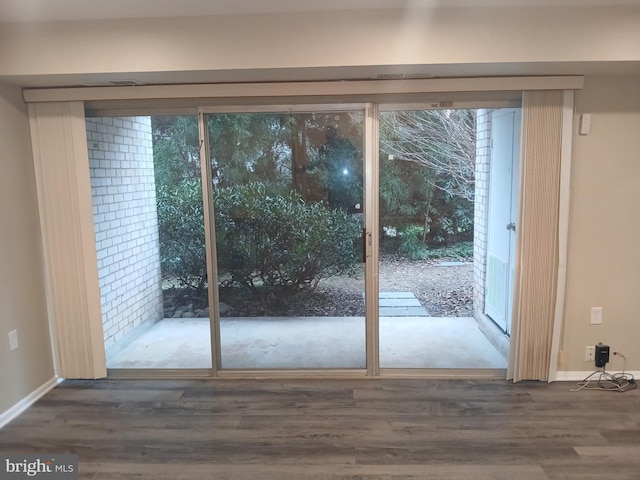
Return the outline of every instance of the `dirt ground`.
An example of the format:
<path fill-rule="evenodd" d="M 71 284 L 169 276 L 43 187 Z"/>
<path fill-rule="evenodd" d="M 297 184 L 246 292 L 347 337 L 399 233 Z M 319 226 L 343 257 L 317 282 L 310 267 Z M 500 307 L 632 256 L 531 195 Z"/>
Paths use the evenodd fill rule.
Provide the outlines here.
<path fill-rule="evenodd" d="M 412 292 L 431 316 L 455 317 L 473 315 L 473 267 L 471 262 L 449 262 L 444 260 L 413 261 L 393 259 L 382 259 L 379 270 L 379 292 L 390 292 L 395 291 Z M 344 277 L 328 279 L 319 287 L 330 296 L 349 293 L 354 303 L 353 293 L 357 293 L 361 297 L 363 274 L 354 279 Z M 344 301 L 349 301 L 347 296 Z"/>
<path fill-rule="evenodd" d="M 414 293 L 430 316 L 452 317 L 473 316 L 473 266 L 471 262 L 451 262 L 444 259 L 420 261 L 411 261 L 403 259 L 386 258 L 381 261 L 379 275 L 381 292 L 401 291 Z M 299 302 L 288 305 L 284 311 L 272 306 L 266 306 L 236 289 L 220 292 L 221 308 L 226 310 L 223 314 L 234 316 L 261 316 L 268 315 L 305 316 L 357 316 L 364 315 L 364 267 L 362 264 L 356 277 L 335 277 L 322 280 L 311 296 Z"/>

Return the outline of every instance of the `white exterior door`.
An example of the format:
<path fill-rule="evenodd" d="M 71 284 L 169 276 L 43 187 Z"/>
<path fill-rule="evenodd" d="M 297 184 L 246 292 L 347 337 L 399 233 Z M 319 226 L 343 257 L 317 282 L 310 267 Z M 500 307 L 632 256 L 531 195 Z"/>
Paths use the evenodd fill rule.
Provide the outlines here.
<path fill-rule="evenodd" d="M 488 231 L 485 313 L 501 328 L 508 334 L 510 330 L 513 289 L 513 281 L 515 269 L 515 249 L 519 191 L 519 162 L 521 109 L 501 109 L 492 113 L 492 151 L 490 171 Z"/>

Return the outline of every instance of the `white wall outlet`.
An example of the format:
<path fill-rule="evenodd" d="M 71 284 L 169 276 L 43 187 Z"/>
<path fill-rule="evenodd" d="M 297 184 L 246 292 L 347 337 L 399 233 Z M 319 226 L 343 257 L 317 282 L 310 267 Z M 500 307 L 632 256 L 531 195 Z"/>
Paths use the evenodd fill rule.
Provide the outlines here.
<path fill-rule="evenodd" d="M 18 340 L 17 330 L 12 330 L 14 331 L 9 332 L 8 337 L 9 335 L 9 342 L 10 350 L 13 351 L 17 349 L 18 349 L 19 345 Z"/>
<path fill-rule="evenodd" d="M 591 325 L 597 325 L 602 324 L 603 314 L 603 308 L 601 307 L 593 307 L 591 308 L 591 312 L 590 321 Z"/>
<path fill-rule="evenodd" d="M 586 346 L 585 349 L 585 354 L 584 359 L 585 361 L 594 362 L 595 360 L 595 346 Z"/>

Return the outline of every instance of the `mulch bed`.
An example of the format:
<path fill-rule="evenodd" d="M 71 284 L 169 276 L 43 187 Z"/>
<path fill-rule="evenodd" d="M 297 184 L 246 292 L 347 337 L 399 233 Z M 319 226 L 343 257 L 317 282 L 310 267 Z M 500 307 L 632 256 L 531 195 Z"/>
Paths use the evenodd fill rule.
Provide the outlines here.
<path fill-rule="evenodd" d="M 379 270 L 380 291 L 402 291 L 413 292 L 430 316 L 443 317 L 460 317 L 473 316 L 473 266 L 470 261 L 460 262 L 451 262 L 447 259 L 412 261 L 391 257 L 382 259 Z M 315 291 L 286 305 L 279 305 L 271 301 L 267 301 L 238 288 L 230 288 L 220 289 L 221 316 L 364 316 L 364 299 L 362 294 L 364 287 L 364 269 L 362 265 L 359 271 L 354 277 L 334 277 L 321 281 Z M 165 291 L 165 317 L 183 316 L 200 317 L 210 316 L 206 307 L 206 299 L 186 295 L 181 290 Z"/>

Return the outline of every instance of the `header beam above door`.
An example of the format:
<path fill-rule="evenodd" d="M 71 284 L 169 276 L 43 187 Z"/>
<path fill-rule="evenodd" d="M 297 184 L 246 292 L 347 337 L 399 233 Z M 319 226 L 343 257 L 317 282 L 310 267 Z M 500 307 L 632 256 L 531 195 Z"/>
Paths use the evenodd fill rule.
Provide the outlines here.
<path fill-rule="evenodd" d="M 277 83 L 196 84 L 180 85 L 146 85 L 103 87 L 84 87 L 37 89 L 26 89 L 23 93 L 26 103 L 73 101 L 83 101 L 92 102 L 101 101 L 144 100 L 190 100 L 189 104 L 196 100 L 201 106 L 217 99 L 260 98 L 294 98 L 335 97 L 347 99 L 365 96 L 370 98 L 417 94 L 459 92 L 518 92 L 528 90 L 566 90 L 583 89 L 584 76 L 535 76 L 531 77 L 498 77 L 386 80 Z"/>

